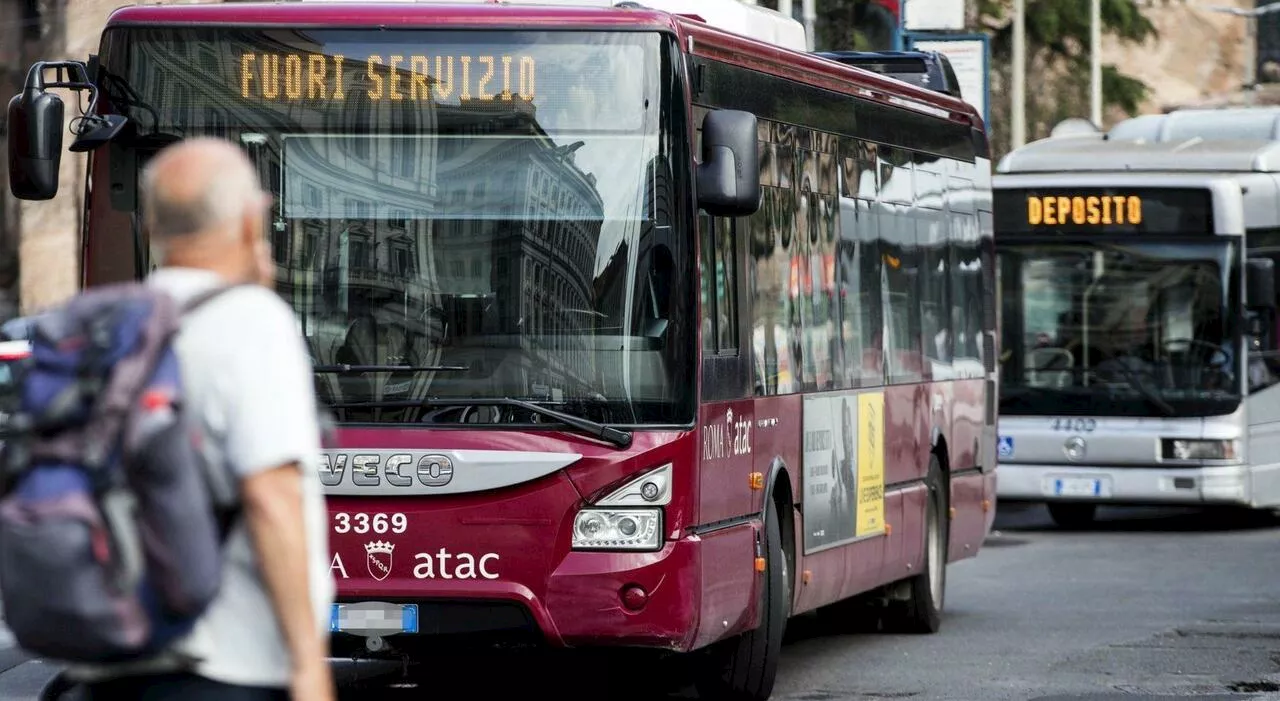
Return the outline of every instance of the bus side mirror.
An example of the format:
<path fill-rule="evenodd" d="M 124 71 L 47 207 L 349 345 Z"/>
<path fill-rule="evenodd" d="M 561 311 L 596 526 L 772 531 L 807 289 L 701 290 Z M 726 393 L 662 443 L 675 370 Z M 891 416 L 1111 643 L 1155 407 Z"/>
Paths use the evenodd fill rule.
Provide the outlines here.
<path fill-rule="evenodd" d="M 732 110 L 716 110 L 708 113 L 704 118 L 702 132 L 702 158 L 697 171 L 698 205 L 712 217 L 729 217 L 748 216 L 759 210 L 761 195 L 756 117 L 748 112 Z"/>
<path fill-rule="evenodd" d="M 1268 258 L 1251 258 L 1246 260 L 1246 307 L 1256 309 L 1262 308 L 1269 309 L 1274 309 L 1276 305 L 1275 279 L 1274 262 Z"/>
<path fill-rule="evenodd" d="M 57 95 L 47 92 L 42 88 L 29 86 L 9 101 L 7 119 L 7 140 L 10 189 L 15 198 L 26 200 L 49 200 L 56 196 L 58 191 L 64 111 L 63 102 Z"/>

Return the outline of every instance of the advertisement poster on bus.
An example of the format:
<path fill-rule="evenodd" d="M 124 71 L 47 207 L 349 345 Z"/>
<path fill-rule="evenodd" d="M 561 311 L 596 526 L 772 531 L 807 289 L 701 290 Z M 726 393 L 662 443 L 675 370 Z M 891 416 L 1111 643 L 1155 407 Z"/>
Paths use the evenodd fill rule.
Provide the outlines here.
<path fill-rule="evenodd" d="M 857 523 L 855 536 L 860 538 L 881 533 L 885 530 L 884 500 L 884 395 L 880 393 L 867 393 L 858 395 L 858 419 L 857 423 L 858 441 L 857 499 L 856 506 Z"/>
<path fill-rule="evenodd" d="M 804 434 L 803 449 L 803 505 L 805 517 L 804 547 L 806 552 L 825 549 L 884 531 L 883 395 L 879 393 L 849 394 L 805 397 L 803 409 Z"/>

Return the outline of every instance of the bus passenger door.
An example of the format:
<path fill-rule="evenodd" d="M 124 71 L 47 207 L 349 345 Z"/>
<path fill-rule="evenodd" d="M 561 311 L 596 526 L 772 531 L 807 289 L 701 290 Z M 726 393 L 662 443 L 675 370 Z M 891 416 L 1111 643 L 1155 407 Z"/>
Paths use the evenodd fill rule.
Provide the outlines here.
<path fill-rule="evenodd" d="M 1242 344 L 1245 350 L 1244 382 L 1247 423 L 1247 444 L 1244 454 L 1251 467 L 1252 497 L 1257 505 L 1280 505 L 1280 463 L 1269 457 L 1280 454 L 1280 315 L 1275 307 L 1280 301 L 1272 298 L 1270 307 L 1246 298 Z M 1276 272 L 1280 273 L 1280 226 L 1246 228 L 1245 259 L 1262 258 L 1272 260 Z M 1245 201 L 1246 211 L 1259 205 L 1269 208 L 1268 219 L 1280 222 L 1280 205 L 1276 195 L 1280 192 L 1280 176 L 1271 175 L 1271 188 L 1252 188 Z M 1241 267 L 1248 276 L 1248 264 Z"/>
<path fill-rule="evenodd" d="M 699 217 L 700 243 L 699 263 L 701 308 L 699 337 L 701 346 L 700 469 L 699 521 L 704 524 L 726 521 L 759 512 L 760 505 L 750 482 L 753 452 L 754 406 L 750 384 L 749 346 L 745 343 L 743 285 L 741 281 L 745 252 L 737 234 L 740 228 L 733 219 Z"/>
<path fill-rule="evenodd" d="M 703 621 L 724 621 L 728 627 L 710 626 L 703 633 L 715 636 L 736 631 L 751 623 L 759 577 L 755 572 L 756 532 L 747 526 L 748 519 L 760 512 L 759 491 L 752 481 L 755 427 L 754 406 L 750 385 L 749 347 L 745 342 L 742 272 L 745 252 L 735 233 L 742 228 L 729 219 L 713 219 L 704 215 L 699 218 L 700 323 L 701 391 L 698 424 L 698 523 L 702 528 L 702 565 L 703 591 L 700 616 Z"/>

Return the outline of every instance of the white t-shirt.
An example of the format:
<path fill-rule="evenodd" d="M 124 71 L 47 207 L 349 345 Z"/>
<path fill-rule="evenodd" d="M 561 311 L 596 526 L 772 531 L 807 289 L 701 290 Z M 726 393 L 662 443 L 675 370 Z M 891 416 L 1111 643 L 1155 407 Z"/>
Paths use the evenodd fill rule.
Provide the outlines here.
<path fill-rule="evenodd" d="M 187 401 L 198 410 L 208 432 L 239 478 L 295 461 L 301 466 L 309 575 L 309 594 L 320 632 L 326 636 L 335 587 L 330 568 L 326 510 L 322 487 L 314 466 L 321 449 L 310 360 L 289 305 L 267 288 L 242 287 L 226 292 L 190 313 L 176 342 Z M 195 672 L 207 678 L 235 685 L 283 687 L 289 683 L 292 662 L 265 583 L 258 570 L 246 524 L 242 517 L 228 536 L 222 586 L 216 599 L 178 649 L 200 659 Z M 210 271 L 185 268 L 160 268 L 150 275 L 147 282 L 165 290 L 181 303 L 226 281 Z"/>

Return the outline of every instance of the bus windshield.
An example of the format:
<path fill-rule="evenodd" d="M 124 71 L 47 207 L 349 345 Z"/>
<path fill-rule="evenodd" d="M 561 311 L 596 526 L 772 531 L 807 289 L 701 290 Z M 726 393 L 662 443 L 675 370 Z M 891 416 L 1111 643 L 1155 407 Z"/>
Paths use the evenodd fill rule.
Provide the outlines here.
<path fill-rule="evenodd" d="M 1241 396 L 1239 315 L 1232 311 L 1239 306 L 1238 245 L 1229 241 L 1141 243 L 1133 242 L 1072 242 L 1055 240 L 1036 243 L 1011 242 L 1000 245 L 1002 316 L 1001 411 L 1014 415 L 1204 416 L 1231 412 L 1238 404 Z"/>
<path fill-rule="evenodd" d="M 144 157 L 173 139 L 204 135 L 227 137 L 243 145 L 276 199 L 271 237 L 279 268 L 278 291 L 293 307 L 315 363 L 317 395 L 346 422 L 487 423 L 513 421 L 508 411 L 466 401 L 521 399 L 611 424 L 686 424 L 693 420 L 694 315 L 680 313 L 695 273 L 673 207 L 686 135 L 666 45 L 658 33 L 616 32 L 361 30 L 136 27 L 112 29 L 104 42 L 107 98 L 135 127 L 120 143 Z"/>

